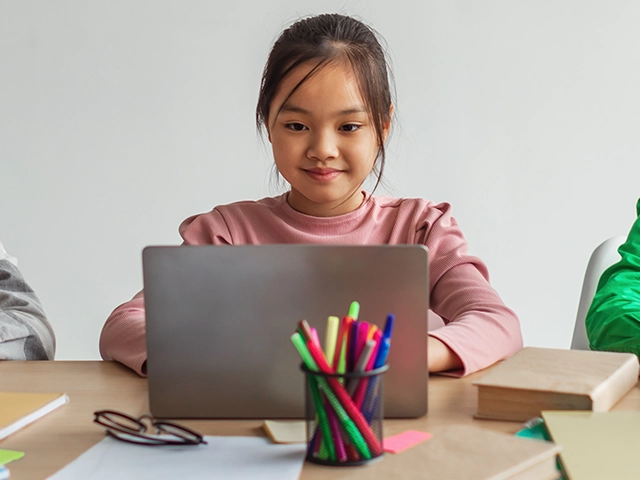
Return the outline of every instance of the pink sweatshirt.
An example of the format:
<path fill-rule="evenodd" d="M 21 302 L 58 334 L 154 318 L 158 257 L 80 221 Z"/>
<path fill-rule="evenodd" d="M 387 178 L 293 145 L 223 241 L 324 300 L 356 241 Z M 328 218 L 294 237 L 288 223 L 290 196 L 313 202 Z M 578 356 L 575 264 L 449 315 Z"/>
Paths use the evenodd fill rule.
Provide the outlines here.
<path fill-rule="evenodd" d="M 360 208 L 350 213 L 334 217 L 313 217 L 295 211 L 286 201 L 287 195 L 253 201 L 245 201 L 217 207 L 210 212 L 189 217 L 180 226 L 179 231 L 186 245 L 215 244 L 276 244 L 297 243 L 322 244 L 425 244 L 430 251 L 430 309 L 443 319 L 445 326 L 428 333 L 443 342 L 461 358 L 464 368 L 455 374 L 466 375 L 486 367 L 518 351 L 523 346 L 519 321 L 514 312 L 505 306 L 497 293 L 489 284 L 487 268 L 481 260 L 467 254 L 467 244 L 457 223 L 451 215 L 451 207 L 448 203 L 436 204 L 420 199 L 402 199 L 369 196 Z M 143 376 L 146 372 L 145 314 L 143 291 L 131 300 L 117 307 L 107 319 L 100 336 L 100 351 L 103 359 L 119 361 Z"/>

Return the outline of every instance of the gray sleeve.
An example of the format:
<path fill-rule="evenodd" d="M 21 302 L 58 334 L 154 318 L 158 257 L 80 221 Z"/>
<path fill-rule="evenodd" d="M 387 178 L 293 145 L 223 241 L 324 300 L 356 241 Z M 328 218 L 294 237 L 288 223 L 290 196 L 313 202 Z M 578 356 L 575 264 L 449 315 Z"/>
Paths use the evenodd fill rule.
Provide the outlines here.
<path fill-rule="evenodd" d="M 46 317 L 41 304 L 35 293 L 26 282 L 17 267 L 7 259 L 0 259 L 0 360 L 53 360 L 55 352 L 55 337 L 52 327 Z"/>

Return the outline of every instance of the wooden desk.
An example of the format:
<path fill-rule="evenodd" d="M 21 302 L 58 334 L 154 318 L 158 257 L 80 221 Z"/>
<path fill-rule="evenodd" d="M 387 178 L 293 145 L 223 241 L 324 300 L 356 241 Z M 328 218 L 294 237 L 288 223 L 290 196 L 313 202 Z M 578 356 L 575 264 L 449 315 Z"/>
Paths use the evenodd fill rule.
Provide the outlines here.
<path fill-rule="evenodd" d="M 1 441 L 0 448 L 19 450 L 27 453 L 24 458 L 9 465 L 12 480 L 43 479 L 62 468 L 104 437 L 104 431 L 92 423 L 94 410 L 107 408 L 120 410 L 135 415 L 148 412 L 147 381 L 121 365 L 113 362 L 88 361 L 0 362 L 0 391 L 66 392 L 72 401 Z M 429 383 L 429 412 L 425 417 L 409 420 L 387 420 L 384 424 L 385 436 L 412 429 L 436 433 L 446 425 L 457 423 L 466 424 L 473 423 L 481 427 L 512 433 L 520 428 L 520 423 L 474 420 L 472 416 L 476 409 L 477 393 L 471 382 L 483 374 L 480 372 L 462 379 L 432 376 Z M 363 467 L 325 467 L 305 462 L 302 479 L 419 478 L 428 465 L 423 462 L 420 445 L 399 455 L 388 454 L 382 459 Z M 181 422 L 207 435 L 264 435 L 260 421 L 231 421 L 191 420 Z M 640 410 L 640 390 L 636 386 L 613 410 Z"/>

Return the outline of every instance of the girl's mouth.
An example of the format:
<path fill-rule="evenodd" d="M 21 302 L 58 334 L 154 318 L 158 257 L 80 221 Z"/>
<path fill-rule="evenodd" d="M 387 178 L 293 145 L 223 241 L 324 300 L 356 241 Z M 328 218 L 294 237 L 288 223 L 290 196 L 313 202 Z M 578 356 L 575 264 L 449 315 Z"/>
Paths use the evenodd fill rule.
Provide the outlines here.
<path fill-rule="evenodd" d="M 339 176 L 342 172 L 341 170 L 329 168 L 313 168 L 311 169 L 304 169 L 305 173 L 314 180 L 321 182 L 328 182 L 333 180 Z"/>

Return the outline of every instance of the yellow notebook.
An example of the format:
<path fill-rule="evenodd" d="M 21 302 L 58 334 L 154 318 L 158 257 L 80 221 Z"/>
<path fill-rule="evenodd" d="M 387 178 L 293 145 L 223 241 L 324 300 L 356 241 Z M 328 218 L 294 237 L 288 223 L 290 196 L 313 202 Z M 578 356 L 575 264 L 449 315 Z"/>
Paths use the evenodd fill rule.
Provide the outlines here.
<path fill-rule="evenodd" d="M 570 480 L 610 479 L 623 480 L 640 478 L 637 458 L 640 451 L 640 412 L 602 412 L 580 411 L 543 411 L 542 415 L 547 429 L 553 441 L 563 446 L 559 458 Z"/>
<path fill-rule="evenodd" d="M 0 440 L 29 424 L 60 406 L 69 402 L 69 397 L 63 393 L 28 393 L 0 392 Z"/>

